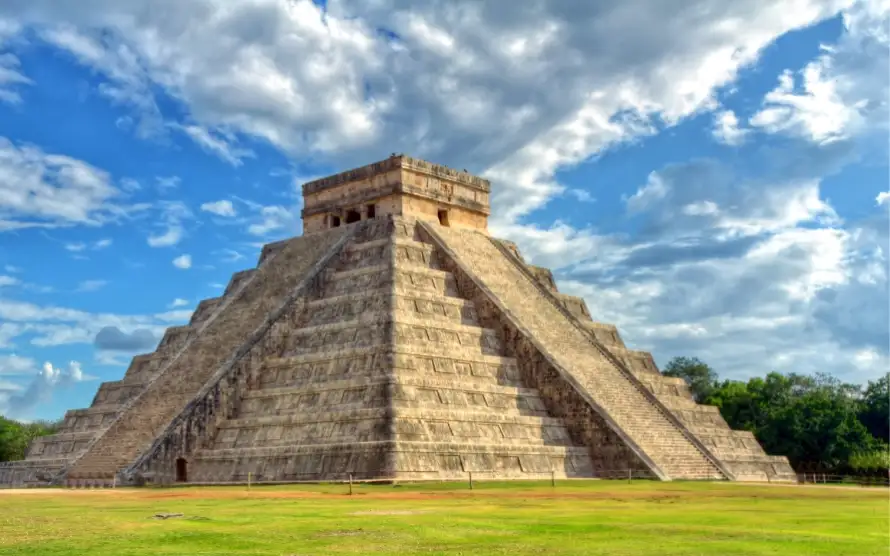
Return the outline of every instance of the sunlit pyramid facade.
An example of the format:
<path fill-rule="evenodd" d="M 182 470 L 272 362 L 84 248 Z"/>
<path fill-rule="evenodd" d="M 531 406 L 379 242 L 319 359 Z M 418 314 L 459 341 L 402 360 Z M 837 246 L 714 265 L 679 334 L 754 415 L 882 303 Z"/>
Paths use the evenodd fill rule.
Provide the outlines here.
<path fill-rule="evenodd" d="M 396 154 L 383 161 L 304 184 L 303 235 L 265 246 L 255 268 L 235 274 L 221 297 L 200 302 L 188 325 L 169 329 L 154 353 L 136 356 L 121 381 L 102 383 L 90 408 L 69 410 L 60 433 L 33 441 L 23 462 L 0 464 L 0 484 L 94 486 L 115 484 L 223 483 L 300 481 L 352 479 L 406 480 L 483 478 L 650 477 L 663 480 L 680 479 L 784 481 L 795 478 L 786 458 L 766 455 L 751 433 L 731 430 L 715 407 L 695 404 L 683 380 L 662 376 L 649 353 L 627 349 L 614 326 L 592 320 L 583 299 L 560 293 L 549 270 L 527 264 L 514 244 L 488 236 L 490 183 L 483 178 Z"/>

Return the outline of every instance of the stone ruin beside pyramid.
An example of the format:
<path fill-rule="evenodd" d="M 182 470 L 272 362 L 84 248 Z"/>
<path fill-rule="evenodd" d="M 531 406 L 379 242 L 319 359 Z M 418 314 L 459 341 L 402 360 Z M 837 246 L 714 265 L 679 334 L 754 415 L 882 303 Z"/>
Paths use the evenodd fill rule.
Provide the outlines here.
<path fill-rule="evenodd" d="M 627 349 L 614 326 L 593 321 L 583 300 L 559 292 L 549 269 L 527 265 L 514 244 L 488 236 L 490 182 L 470 174 L 395 154 L 390 159 L 304 184 L 303 235 L 264 246 L 256 268 L 234 274 L 222 297 L 201 301 L 187 325 L 168 329 L 155 352 L 134 357 L 123 379 L 101 384 L 90 408 L 69 410 L 59 433 L 33 440 L 24 461 L 0 464 L 0 484 L 7 486 L 216 483 L 269 482 L 340 480 L 409 480 L 486 478 L 643 477 L 664 480 L 678 479 L 791 481 L 796 479 L 786 457 L 767 455 L 750 432 L 731 430 L 715 407 L 695 403 L 682 379 L 662 376 L 649 353 Z"/>

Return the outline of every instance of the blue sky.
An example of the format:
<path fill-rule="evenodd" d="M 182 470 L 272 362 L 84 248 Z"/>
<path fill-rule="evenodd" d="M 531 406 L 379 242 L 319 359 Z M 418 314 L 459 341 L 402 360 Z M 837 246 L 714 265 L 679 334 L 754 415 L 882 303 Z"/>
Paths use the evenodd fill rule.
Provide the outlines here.
<path fill-rule="evenodd" d="M 555 270 L 561 290 L 585 297 L 595 319 L 617 324 L 629 346 L 652 351 L 660 365 L 676 355 L 700 356 L 725 377 L 742 378 L 771 371 L 830 372 L 855 383 L 875 378 L 888 369 L 888 38 L 889 2 L 795 0 L 793 8 L 761 0 L 631 1 L 607 8 L 568 3 L 531 3 L 506 13 L 485 2 L 330 1 L 323 7 L 305 0 L 98 0 L 65 9 L 49 0 L 10 1 L 0 6 L 0 413 L 27 419 L 60 417 L 67 408 L 88 406 L 100 381 L 120 379 L 133 354 L 151 351 L 166 327 L 185 323 L 199 300 L 219 295 L 233 272 L 253 266 L 262 244 L 300 233 L 301 182 L 403 152 L 478 173 L 493 180 L 492 233 L 518 242 L 527 259 Z"/>

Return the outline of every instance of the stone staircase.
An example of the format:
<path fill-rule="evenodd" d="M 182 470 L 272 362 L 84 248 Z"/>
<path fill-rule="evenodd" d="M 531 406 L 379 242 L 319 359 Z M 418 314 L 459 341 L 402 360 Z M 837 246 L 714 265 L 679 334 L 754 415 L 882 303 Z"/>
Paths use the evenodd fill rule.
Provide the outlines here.
<path fill-rule="evenodd" d="M 557 300 L 568 311 L 642 383 L 658 398 L 701 443 L 729 469 L 737 480 L 779 482 L 796 482 L 797 478 L 786 457 L 768 455 L 750 431 L 736 431 L 729 427 L 716 407 L 697 404 L 683 379 L 661 375 L 651 353 L 627 349 L 614 325 L 593 322 L 583 299 L 558 292 L 556 284 L 549 269 L 525 265 L 541 286 L 554 293 Z"/>
<path fill-rule="evenodd" d="M 157 374 L 175 351 L 181 348 L 196 323 L 194 317 L 191 326 L 169 328 L 154 352 L 135 356 L 122 379 L 101 383 L 89 408 L 67 410 L 60 428 L 56 434 L 35 438 L 29 447 L 25 460 L 0 466 L 0 484 L 15 485 L 35 485 L 46 484 L 50 477 L 57 474 L 85 453 L 94 440 L 105 431 L 119 415 L 129 400 L 139 395 Z"/>
<path fill-rule="evenodd" d="M 559 419 L 551 418 L 535 389 L 524 388 L 514 359 L 503 356 L 503 347 L 496 331 L 479 326 L 472 301 L 460 298 L 452 274 L 440 268 L 434 246 L 416 241 L 414 223 L 394 218 L 381 235 L 359 238 L 344 248 L 336 264 L 326 270 L 317 297 L 307 302 L 303 314 L 289 319 L 303 323 L 298 329 L 279 328 L 267 339 L 277 352 L 263 362 L 254 387 L 243 395 L 237 414 L 220 425 L 210 448 L 197 450 L 188 461 L 188 482 L 212 483 L 242 480 L 250 473 L 253 480 L 266 482 L 347 478 L 465 478 L 468 471 L 514 478 L 554 474 L 558 477 L 592 475 L 587 449 L 573 445 Z"/>
<path fill-rule="evenodd" d="M 425 223 L 424 227 L 453 261 L 455 267 L 466 273 L 477 285 L 521 330 L 575 388 L 579 389 L 600 415 L 614 423 L 613 427 L 656 474 L 664 478 L 703 479 L 718 479 L 726 477 L 711 454 L 706 454 L 674 421 L 661 404 L 654 401 L 634 377 L 617 366 L 593 344 L 588 336 L 565 316 L 555 302 L 545 296 L 530 274 L 524 273 L 506 257 L 490 238 L 477 232 L 452 229 Z"/>
<path fill-rule="evenodd" d="M 69 465 L 66 475 L 68 485 L 104 485 L 112 482 L 116 474 L 151 444 L 172 418 L 176 416 L 215 371 L 231 357 L 263 321 L 274 305 L 281 302 L 292 286 L 335 242 L 343 234 L 341 230 L 315 236 L 311 242 L 300 238 L 267 246 L 262 255 L 258 269 L 241 272 L 234 276 L 221 300 L 208 300 L 200 304 L 188 326 L 170 329 L 158 349 L 166 353 L 164 362 L 153 376 L 144 376 L 139 388 L 126 397 L 114 400 L 121 406 L 116 416 Z M 109 393 L 119 389 L 118 385 L 111 385 L 104 390 Z M 96 397 L 102 401 L 103 390 Z"/>

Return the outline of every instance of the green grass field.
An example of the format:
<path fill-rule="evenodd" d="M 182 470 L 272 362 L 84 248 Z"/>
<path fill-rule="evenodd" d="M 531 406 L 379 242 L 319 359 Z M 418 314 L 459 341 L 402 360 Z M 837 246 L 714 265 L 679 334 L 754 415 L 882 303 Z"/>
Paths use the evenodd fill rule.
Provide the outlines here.
<path fill-rule="evenodd" d="M 657 555 L 814 554 L 867 556 L 888 554 L 888 493 L 887 489 L 755 486 L 733 484 L 575 481 L 550 483 L 479 483 L 471 492 L 465 484 L 356 486 L 351 497 L 344 485 L 255 487 L 248 493 L 244 487 L 153 489 L 0 491 L 0 554 L 31 555 L 270 555 L 361 554 L 406 556 L 410 554 L 537 555 Z M 151 517 L 158 512 L 183 513 L 184 517 L 160 520 Z"/>

